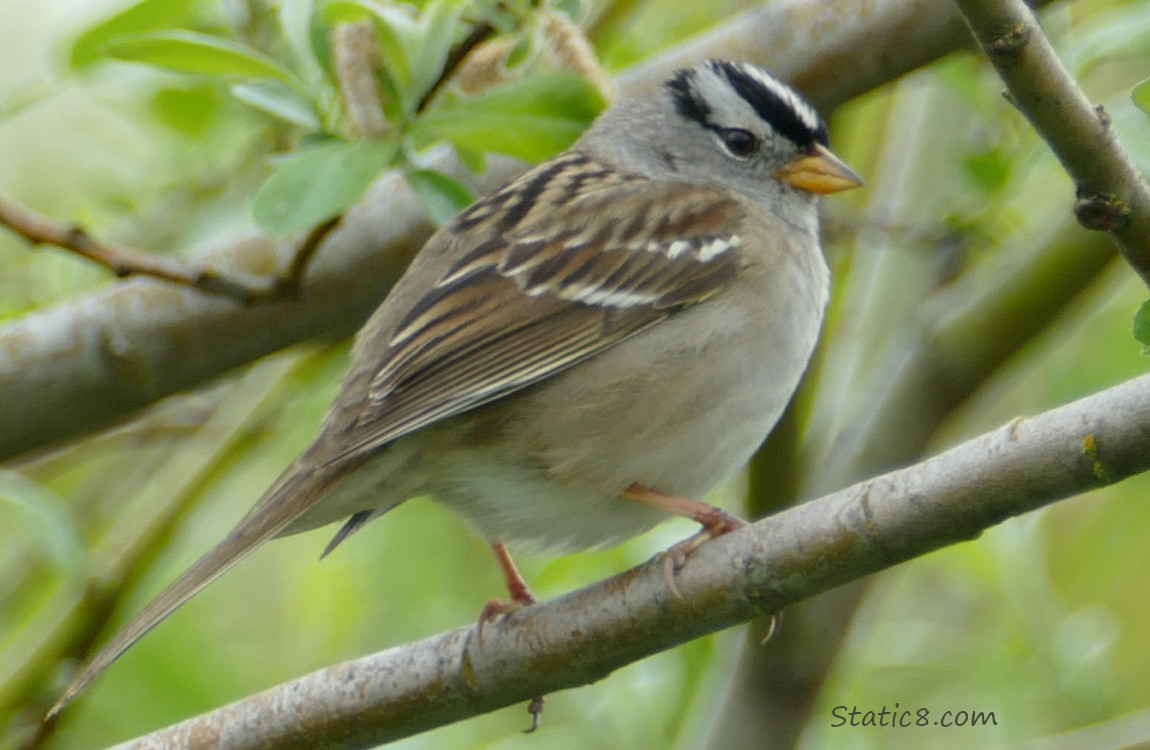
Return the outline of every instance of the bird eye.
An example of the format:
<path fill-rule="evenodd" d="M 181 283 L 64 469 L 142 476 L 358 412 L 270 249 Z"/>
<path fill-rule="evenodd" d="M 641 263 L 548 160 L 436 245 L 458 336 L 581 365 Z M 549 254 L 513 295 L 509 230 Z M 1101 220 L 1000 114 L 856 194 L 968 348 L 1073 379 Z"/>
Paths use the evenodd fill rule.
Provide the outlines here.
<path fill-rule="evenodd" d="M 734 156 L 740 158 L 746 158 L 752 155 L 757 149 L 759 145 L 759 139 L 752 133 L 744 129 L 736 128 L 726 128 L 719 131 L 719 136 L 727 150 Z"/>

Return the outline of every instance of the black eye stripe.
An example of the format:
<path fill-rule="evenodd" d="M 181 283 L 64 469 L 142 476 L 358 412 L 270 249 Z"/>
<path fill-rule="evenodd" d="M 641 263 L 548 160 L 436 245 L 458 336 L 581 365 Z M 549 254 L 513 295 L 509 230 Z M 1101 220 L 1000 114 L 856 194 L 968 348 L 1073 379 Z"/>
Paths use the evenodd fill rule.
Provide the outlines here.
<path fill-rule="evenodd" d="M 825 124 L 812 109 L 796 94 L 785 96 L 789 89 L 777 82 L 777 89 L 745 66 L 725 61 L 712 60 L 705 64 L 729 84 L 732 90 L 778 133 L 790 140 L 802 149 L 809 150 L 817 144 L 828 145 L 829 138 Z M 676 109 L 682 116 L 722 135 L 723 127 L 713 119 L 714 110 L 703 94 L 699 78 L 699 67 L 678 71 L 666 84 L 672 95 Z"/>
<path fill-rule="evenodd" d="M 805 149 L 819 143 L 827 146 L 829 140 L 825 124 L 818 117 L 814 127 L 797 112 L 794 105 L 780 96 L 778 92 L 765 85 L 742 66 L 723 61 L 713 61 L 714 68 L 723 74 L 735 92 L 755 110 L 763 120 L 771 124 L 775 130 Z"/>

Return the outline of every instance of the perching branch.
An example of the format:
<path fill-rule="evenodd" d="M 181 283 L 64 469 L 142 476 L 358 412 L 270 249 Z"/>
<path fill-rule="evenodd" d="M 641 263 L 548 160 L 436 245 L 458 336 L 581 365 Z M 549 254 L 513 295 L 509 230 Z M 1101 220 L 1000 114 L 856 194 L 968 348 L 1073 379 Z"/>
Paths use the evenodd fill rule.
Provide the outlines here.
<path fill-rule="evenodd" d="M 194 746 L 207 749 L 366 748 L 529 699 L 533 696 L 593 682 L 634 661 L 698 637 L 743 622 L 936 549 L 975 537 L 999 521 L 1150 469 L 1150 375 L 1142 377 L 1030 419 L 1019 419 L 919 464 L 869 480 L 786 511 L 702 546 L 676 577 L 682 600 L 670 593 L 658 560 L 561 598 L 520 610 L 485 627 L 481 644 L 469 626 L 328 668 L 126 744 L 119 750 Z"/>
<path fill-rule="evenodd" d="M 954 0 L 981 47 L 1005 83 L 1010 99 L 1048 144 L 1077 185 L 1074 211 L 1080 223 L 1089 229 L 1108 232 L 1132 267 L 1150 285 L 1150 187 L 1118 140 L 1102 107 L 1094 107 L 1056 56 L 1033 13 L 1022 0 Z"/>

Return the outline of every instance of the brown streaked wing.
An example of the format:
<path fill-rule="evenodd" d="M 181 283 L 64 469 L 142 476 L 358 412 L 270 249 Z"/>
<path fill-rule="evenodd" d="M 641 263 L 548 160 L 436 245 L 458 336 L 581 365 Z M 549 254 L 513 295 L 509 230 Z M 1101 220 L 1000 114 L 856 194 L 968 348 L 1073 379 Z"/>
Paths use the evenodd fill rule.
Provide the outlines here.
<path fill-rule="evenodd" d="M 333 462 L 371 450 L 426 425 L 483 405 L 545 378 L 606 349 L 681 309 L 713 295 L 734 277 L 741 262 L 737 232 L 744 214 L 742 203 L 722 190 L 627 179 L 589 192 L 584 181 L 574 179 L 564 200 L 544 202 L 554 208 L 548 212 L 529 200 L 518 208 L 521 219 L 495 236 L 480 230 L 471 245 L 390 331 L 388 352 L 372 379 L 368 398 L 354 425 L 341 433 L 344 448 Z M 553 185 L 540 185 L 539 192 L 558 189 Z M 508 201 L 497 192 L 491 200 Z"/>

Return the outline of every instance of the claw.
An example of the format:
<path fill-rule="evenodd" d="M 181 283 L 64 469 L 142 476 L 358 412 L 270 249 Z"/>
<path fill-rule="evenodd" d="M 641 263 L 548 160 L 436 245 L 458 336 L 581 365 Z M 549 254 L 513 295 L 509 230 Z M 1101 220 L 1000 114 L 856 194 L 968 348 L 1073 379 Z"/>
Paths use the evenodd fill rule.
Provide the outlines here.
<path fill-rule="evenodd" d="M 677 586 L 675 579 L 675 573 L 685 565 L 686 558 L 677 559 L 672 549 L 661 553 L 662 563 L 662 572 L 664 580 L 668 588 L 675 597 L 681 602 L 685 600 Z"/>
<path fill-rule="evenodd" d="M 483 631 L 486 624 L 526 606 L 522 603 L 510 600 L 498 599 L 491 599 L 486 602 L 479 616 L 476 626 L 476 634 L 478 642 L 482 647 Z"/>
<path fill-rule="evenodd" d="M 478 644 L 482 649 L 484 627 L 487 623 L 528 606 L 535 604 L 537 600 L 530 588 L 517 569 L 505 545 L 499 541 L 492 541 L 491 547 L 499 563 L 511 599 L 493 599 L 486 602 L 479 616 L 475 631 Z M 523 733 L 533 733 L 541 724 L 545 696 L 540 695 L 532 698 L 528 704 L 528 711 L 532 717 L 531 724 Z"/>
<path fill-rule="evenodd" d="M 684 567 L 691 554 L 706 541 L 726 534 L 746 525 L 744 521 L 710 505 L 690 499 L 659 492 L 635 483 L 623 493 L 624 497 L 694 520 L 703 527 L 699 532 L 672 546 L 661 555 L 663 577 L 673 595 L 680 601 L 685 600 L 675 582 L 675 574 Z"/>
<path fill-rule="evenodd" d="M 765 633 L 760 642 L 760 647 L 766 644 L 771 640 L 781 627 L 782 617 L 782 611 L 770 614 L 768 620 Z"/>
<path fill-rule="evenodd" d="M 532 724 L 522 733 L 527 734 L 532 733 L 538 729 L 541 724 L 545 701 L 545 696 L 535 696 L 530 701 L 528 705 L 528 711 L 531 715 L 532 719 Z"/>

